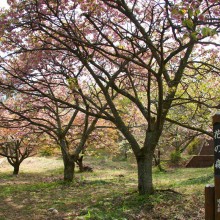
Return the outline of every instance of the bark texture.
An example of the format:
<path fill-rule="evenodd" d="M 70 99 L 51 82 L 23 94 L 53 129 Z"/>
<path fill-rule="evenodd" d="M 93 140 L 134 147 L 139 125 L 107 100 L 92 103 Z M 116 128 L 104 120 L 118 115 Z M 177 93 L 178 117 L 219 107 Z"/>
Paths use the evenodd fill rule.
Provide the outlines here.
<path fill-rule="evenodd" d="M 19 173 L 20 164 L 14 164 L 13 168 L 14 167 L 13 175 L 18 175 Z"/>
<path fill-rule="evenodd" d="M 61 145 L 60 143 L 61 148 L 63 161 L 64 165 L 64 181 L 67 181 L 72 182 L 74 177 L 74 173 L 75 165 L 74 159 L 70 154 L 68 151 L 68 150 L 65 140 L 61 140 Z"/>
<path fill-rule="evenodd" d="M 74 177 L 74 173 L 75 165 L 74 161 L 68 159 L 64 159 L 64 181 L 67 181 L 72 182 Z"/>
<path fill-rule="evenodd" d="M 136 158 L 137 159 L 138 173 L 138 190 L 140 195 L 148 194 L 152 194 L 154 190 L 153 191 L 152 173 L 152 162 L 153 156 L 151 155 L 144 155 Z"/>

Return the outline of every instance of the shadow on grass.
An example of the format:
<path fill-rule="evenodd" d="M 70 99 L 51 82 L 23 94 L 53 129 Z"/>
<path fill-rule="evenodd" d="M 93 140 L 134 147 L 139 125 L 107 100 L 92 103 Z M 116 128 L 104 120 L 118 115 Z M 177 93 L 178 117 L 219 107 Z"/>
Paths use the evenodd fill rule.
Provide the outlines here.
<path fill-rule="evenodd" d="M 202 176 L 195 178 L 191 178 L 187 180 L 185 180 L 180 183 L 177 184 L 183 186 L 192 185 L 207 184 L 209 181 L 213 179 L 213 174 L 211 174 L 209 175 Z"/>
<path fill-rule="evenodd" d="M 5 197 L 12 196 L 15 194 L 29 191 L 29 192 L 48 190 L 56 188 L 63 188 L 68 189 L 69 187 L 81 190 L 94 187 L 104 187 L 108 185 L 113 185 L 112 180 L 86 180 L 84 177 L 82 178 L 81 174 L 76 174 L 74 179 L 72 182 L 68 182 L 64 181 L 62 175 L 57 175 L 53 174 L 49 175 L 43 175 L 40 173 L 21 173 L 18 175 L 13 175 L 9 172 L 5 172 L 7 173 L 0 173 L 0 196 Z"/>
<path fill-rule="evenodd" d="M 130 192 L 125 194 L 117 193 L 116 194 L 107 196 L 107 197 L 103 196 L 100 200 L 93 204 L 87 207 L 81 211 L 80 216 L 84 219 L 92 219 L 99 220 L 106 219 L 104 220 L 123 219 L 140 219 L 145 219 L 144 217 L 148 216 L 149 214 L 156 217 L 159 214 L 155 213 L 154 207 L 166 204 L 169 206 L 170 202 L 174 203 L 179 200 L 182 199 L 182 195 L 179 194 L 174 191 L 156 191 L 153 195 L 143 196 L 139 196 L 137 191 Z"/>
<path fill-rule="evenodd" d="M 76 180 L 71 183 L 66 183 L 62 180 L 63 176 L 63 169 L 59 168 L 39 173 L 26 173 L 21 172 L 17 177 L 8 172 L 0 173 L 0 206 L 4 214 L 8 218 L 3 218 L 0 212 L 0 219 L 10 220 L 17 216 L 17 219 L 39 219 L 43 220 L 50 219 L 50 220 L 57 219 L 93 219 L 97 220 L 101 219 L 108 220 L 119 219 L 117 220 L 130 219 L 192 219 L 190 214 L 187 207 L 184 211 L 184 205 L 190 203 L 185 200 L 186 195 L 182 195 L 170 190 L 166 190 L 156 191 L 155 194 L 148 196 L 139 196 L 137 191 L 133 191 L 137 188 L 134 181 L 136 177 L 130 178 L 127 176 L 119 177 L 118 173 L 109 177 L 102 172 L 92 173 L 76 173 Z M 193 170 L 194 173 L 190 176 L 194 178 L 187 179 L 188 170 L 181 170 L 181 172 L 156 173 L 155 178 L 161 180 L 173 180 L 164 183 L 163 188 L 172 188 L 177 186 L 185 188 L 189 185 L 194 185 L 205 184 L 213 178 L 212 174 L 203 176 L 203 171 L 198 172 Z M 56 208 L 59 212 L 58 216 L 51 216 L 47 211 L 51 208 Z M 193 206 L 196 202 L 190 198 L 193 202 L 189 204 L 193 211 L 196 210 Z M 180 218 L 175 216 L 178 212 L 182 212 L 184 216 Z M 185 179 L 181 181 L 178 177 L 184 177 Z M 185 217 L 188 213 L 189 217 Z"/>
<path fill-rule="evenodd" d="M 21 173 L 17 178 L 8 173 L 0 173 L 0 177 L 11 184 L 0 184 L 0 196 L 2 199 L 0 205 L 7 220 L 14 219 L 15 214 L 22 219 L 30 219 L 32 218 L 44 220 L 49 219 L 72 219 L 76 220 L 78 219 L 111 220 L 116 219 L 120 220 L 127 219 L 169 219 L 164 215 L 165 211 L 178 204 L 184 212 L 182 201 L 185 196 L 170 190 L 164 190 L 156 191 L 155 194 L 147 196 L 139 196 L 137 191 L 134 191 L 136 187 L 123 185 L 125 181 L 121 181 L 118 177 L 114 179 L 101 179 L 87 180 L 80 175 L 76 174 L 76 181 L 70 183 L 66 183 L 57 175 L 43 175 L 40 173 Z M 181 185 L 202 184 L 210 180 L 213 175 L 208 175 L 186 180 L 176 183 Z M 54 208 L 60 212 L 57 216 L 51 216 L 47 209 Z M 171 219 L 177 219 L 173 215 Z M 3 218 L 0 213 L 0 219 L 5 219 Z M 36 214 L 39 218 L 35 218 Z"/>

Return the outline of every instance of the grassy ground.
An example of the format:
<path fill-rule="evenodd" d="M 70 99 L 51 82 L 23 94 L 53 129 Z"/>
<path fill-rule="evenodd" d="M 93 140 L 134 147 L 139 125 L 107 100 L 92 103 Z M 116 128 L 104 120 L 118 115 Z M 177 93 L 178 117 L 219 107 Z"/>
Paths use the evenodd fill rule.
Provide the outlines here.
<path fill-rule="evenodd" d="M 76 180 L 72 183 L 68 184 L 62 183 L 62 160 L 55 158 L 28 158 L 21 166 L 21 171 L 20 175 L 16 177 L 11 175 L 13 169 L 5 162 L 0 163 L 0 220 L 12 220 L 16 219 L 24 220 L 28 219 L 37 220 L 59 220 L 76 219 L 133 220 L 149 220 L 153 219 L 166 220 L 189 220 L 204 219 L 204 188 L 206 184 L 213 182 L 213 168 L 195 169 L 168 169 L 164 174 L 154 169 L 154 182 L 156 189 L 155 194 L 150 196 L 139 196 L 137 192 L 137 186 L 136 165 L 131 163 L 123 162 L 113 162 L 104 158 L 98 159 L 87 158 L 86 163 L 92 166 L 95 172 L 90 173 L 76 173 Z"/>

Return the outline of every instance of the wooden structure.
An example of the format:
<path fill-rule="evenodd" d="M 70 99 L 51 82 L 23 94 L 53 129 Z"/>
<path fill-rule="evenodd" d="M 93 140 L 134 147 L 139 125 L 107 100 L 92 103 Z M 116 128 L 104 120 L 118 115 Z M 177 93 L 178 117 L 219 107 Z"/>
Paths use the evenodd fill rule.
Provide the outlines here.
<path fill-rule="evenodd" d="M 189 168 L 193 168 L 208 167 L 212 166 L 214 162 L 214 143 L 212 139 L 208 140 L 206 140 L 201 149 L 199 153 L 199 155 L 195 156 L 194 155 L 191 159 L 187 164 L 186 167 Z"/>
<path fill-rule="evenodd" d="M 213 129 L 214 147 L 213 152 L 214 150 L 214 185 L 206 185 L 205 190 L 205 220 L 220 220 L 220 113 L 218 113 L 213 116 Z"/>

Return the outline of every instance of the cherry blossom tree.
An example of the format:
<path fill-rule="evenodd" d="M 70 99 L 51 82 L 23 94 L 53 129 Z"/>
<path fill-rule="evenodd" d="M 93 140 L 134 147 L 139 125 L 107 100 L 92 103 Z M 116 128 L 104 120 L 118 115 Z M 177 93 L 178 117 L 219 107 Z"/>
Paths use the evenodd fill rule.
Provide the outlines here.
<path fill-rule="evenodd" d="M 91 132 L 93 131 L 98 120 L 98 117 L 92 117 L 87 114 L 82 113 L 77 109 L 73 108 L 72 106 L 84 106 L 86 110 L 88 108 L 86 99 L 79 97 L 75 90 L 82 90 L 84 84 L 78 82 L 76 73 L 73 68 L 69 68 L 68 63 L 73 61 L 63 54 L 52 54 L 49 52 L 43 53 L 39 52 L 22 54 L 17 57 L 13 56 L 8 60 L 2 64 L 2 76 L 1 87 L 5 89 L 1 91 L 7 98 L 1 102 L 1 110 L 9 113 L 7 116 L 1 115 L 1 122 L 7 127 L 13 127 L 15 122 L 22 122 L 24 127 L 33 127 L 38 134 L 47 134 L 56 145 L 57 143 L 60 147 L 64 164 L 64 181 L 72 181 L 73 179 L 75 164 L 79 158 L 79 154 L 84 150 L 86 142 Z M 35 66 L 31 64 L 35 61 Z M 73 103 L 71 105 L 66 104 Z"/>
<path fill-rule="evenodd" d="M 0 156 L 6 157 L 10 165 L 14 167 L 13 174 L 18 176 L 19 172 L 21 163 L 27 158 L 33 156 L 36 150 L 37 146 L 36 139 L 36 135 L 34 135 L 30 133 L 30 129 L 22 129 L 12 128 L 14 129 L 1 128 L 0 131 Z"/>
<path fill-rule="evenodd" d="M 187 83 L 198 85 L 200 78 L 216 77 L 219 84 L 219 43 L 215 37 L 219 31 L 219 10 L 220 4 L 218 0 L 194 0 L 190 1 L 166 0 L 104 0 L 70 1 L 66 0 L 60 1 L 39 0 L 23 1 L 16 1 L 9 1 L 10 9 L 2 12 L 2 19 L 1 40 L 4 50 L 8 55 L 3 62 L 8 62 L 9 57 L 17 56 L 36 51 L 51 51 L 68 54 L 77 73 L 77 81 L 73 81 L 73 90 L 76 96 L 86 101 L 87 105 L 78 105 L 59 98 L 59 103 L 65 104 L 86 114 L 111 121 L 120 131 L 130 144 L 137 161 L 138 173 L 138 188 L 140 194 L 153 193 L 152 170 L 152 160 L 154 152 L 162 133 L 165 121 L 169 121 L 178 125 L 186 126 L 179 122 L 177 118 L 169 116 L 177 105 L 182 108 L 191 102 L 211 108 L 218 107 L 219 100 L 203 98 L 203 94 L 194 95 Z M 142 116 L 141 124 L 145 124 L 145 135 L 141 141 L 129 127 L 114 99 L 115 95 L 119 98 L 127 98 L 137 109 Z M 78 79 L 84 79 L 94 85 L 89 94 L 78 88 Z M 32 58 L 36 61 L 28 64 L 27 69 L 35 70 L 41 58 L 37 56 Z M 201 131 L 210 134 L 202 128 L 191 125 L 187 125 L 188 128 Z M 7 88 L 19 90 L 18 86 L 4 82 Z M 7 68 L 2 64 L 3 69 L 7 72 Z M 183 89 L 184 93 L 178 93 Z M 44 93 L 44 97 L 50 97 Z"/>

